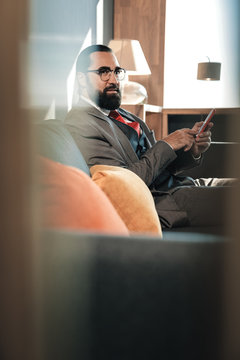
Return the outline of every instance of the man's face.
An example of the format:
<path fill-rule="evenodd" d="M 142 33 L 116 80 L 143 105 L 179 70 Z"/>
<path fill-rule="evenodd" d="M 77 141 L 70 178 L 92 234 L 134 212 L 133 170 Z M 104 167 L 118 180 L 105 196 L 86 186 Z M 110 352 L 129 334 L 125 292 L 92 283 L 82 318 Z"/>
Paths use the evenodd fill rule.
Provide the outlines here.
<path fill-rule="evenodd" d="M 108 81 L 103 81 L 98 73 L 91 72 L 87 72 L 86 75 L 86 88 L 90 99 L 92 100 L 99 106 L 106 109 L 111 110 L 117 109 L 121 103 L 121 93 L 119 88 L 120 84 L 116 77 L 113 71 Z M 95 52 L 89 55 L 91 61 L 88 70 L 96 70 L 107 67 L 113 70 L 119 66 L 118 62 L 114 54 L 107 52 Z"/>

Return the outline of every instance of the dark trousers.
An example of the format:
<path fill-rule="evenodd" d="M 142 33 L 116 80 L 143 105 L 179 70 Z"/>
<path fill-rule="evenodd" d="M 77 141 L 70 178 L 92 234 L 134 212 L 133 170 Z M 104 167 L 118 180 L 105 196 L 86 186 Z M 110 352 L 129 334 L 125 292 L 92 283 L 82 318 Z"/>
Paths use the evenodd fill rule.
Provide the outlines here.
<path fill-rule="evenodd" d="M 237 180 L 229 179 L 222 179 L 210 178 L 208 179 L 199 179 L 195 180 L 196 186 L 186 186 L 178 187 L 172 195 L 179 208 L 186 211 L 189 225 L 194 227 L 199 226 L 221 226 L 225 223 L 228 204 L 228 199 L 230 199 L 234 183 Z"/>
<path fill-rule="evenodd" d="M 228 203 L 228 199 L 231 197 L 236 179 L 219 179 L 213 178 L 205 179 L 201 178 L 201 179 L 194 180 L 195 185 L 182 185 L 165 192 L 153 191 L 152 194 L 153 195 L 157 211 L 163 228 L 188 227 L 196 227 L 223 226 L 225 223 Z"/>

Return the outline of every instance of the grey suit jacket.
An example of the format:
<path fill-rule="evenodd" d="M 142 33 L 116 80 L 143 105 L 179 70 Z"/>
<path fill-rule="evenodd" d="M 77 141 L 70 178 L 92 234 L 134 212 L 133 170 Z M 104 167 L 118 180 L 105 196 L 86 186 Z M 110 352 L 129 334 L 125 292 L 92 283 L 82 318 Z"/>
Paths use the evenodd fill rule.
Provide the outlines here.
<path fill-rule="evenodd" d="M 97 109 L 83 102 L 82 102 L 68 113 L 65 121 L 65 125 L 71 133 L 83 155 L 89 167 L 98 164 L 112 165 L 126 168 L 136 173 L 148 186 L 152 193 L 160 219 L 163 225 L 170 227 L 174 224 L 186 224 L 186 213 L 179 208 L 171 195 L 177 186 L 186 185 L 193 185 L 192 181 L 188 179 L 175 176 L 182 170 L 195 166 L 199 164 L 189 153 L 180 152 L 177 154 L 165 141 L 156 141 L 153 133 L 142 120 L 130 113 L 122 109 L 117 109 L 121 114 L 130 120 L 139 122 L 142 129 L 146 136 L 147 150 L 143 156 L 139 159 L 134 150 L 128 138 L 123 132 L 112 120 Z"/>

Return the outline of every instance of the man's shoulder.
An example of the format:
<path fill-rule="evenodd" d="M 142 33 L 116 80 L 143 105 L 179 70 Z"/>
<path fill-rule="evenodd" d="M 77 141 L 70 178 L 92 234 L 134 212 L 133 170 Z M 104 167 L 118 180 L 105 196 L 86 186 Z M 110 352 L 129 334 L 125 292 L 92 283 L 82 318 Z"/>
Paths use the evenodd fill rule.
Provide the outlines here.
<path fill-rule="evenodd" d="M 76 106 L 71 109 L 67 114 L 64 120 L 65 125 L 70 128 L 75 129 L 78 131 L 81 130 L 83 134 L 90 133 L 88 132 L 94 133 L 100 129 L 104 128 L 106 123 L 108 122 L 107 117 L 105 116 L 93 106 L 89 105 L 90 106 Z"/>
<path fill-rule="evenodd" d="M 84 119 L 86 119 L 91 112 L 94 112 L 94 107 L 90 105 L 84 103 L 82 104 L 80 103 L 72 107 L 72 109 L 68 111 L 67 116 L 66 114 L 65 122 L 74 121 L 74 119 L 78 120 L 80 119 L 84 121 Z"/>
<path fill-rule="evenodd" d="M 81 122 L 79 121 L 81 120 L 86 118 L 87 117 L 82 115 L 87 112 L 83 109 L 79 107 L 73 107 L 67 114 L 64 120 L 64 123 L 67 124 L 73 124 Z"/>

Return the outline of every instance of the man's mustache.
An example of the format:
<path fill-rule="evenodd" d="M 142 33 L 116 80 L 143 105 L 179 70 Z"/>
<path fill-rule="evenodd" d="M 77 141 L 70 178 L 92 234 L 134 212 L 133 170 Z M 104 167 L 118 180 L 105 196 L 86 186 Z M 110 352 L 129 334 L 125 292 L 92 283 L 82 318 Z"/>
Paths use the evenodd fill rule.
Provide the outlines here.
<path fill-rule="evenodd" d="M 103 90 L 105 91 L 103 92 L 107 92 L 109 90 L 116 90 L 119 94 L 120 92 L 120 90 L 118 86 L 116 85 L 111 85 Z"/>

